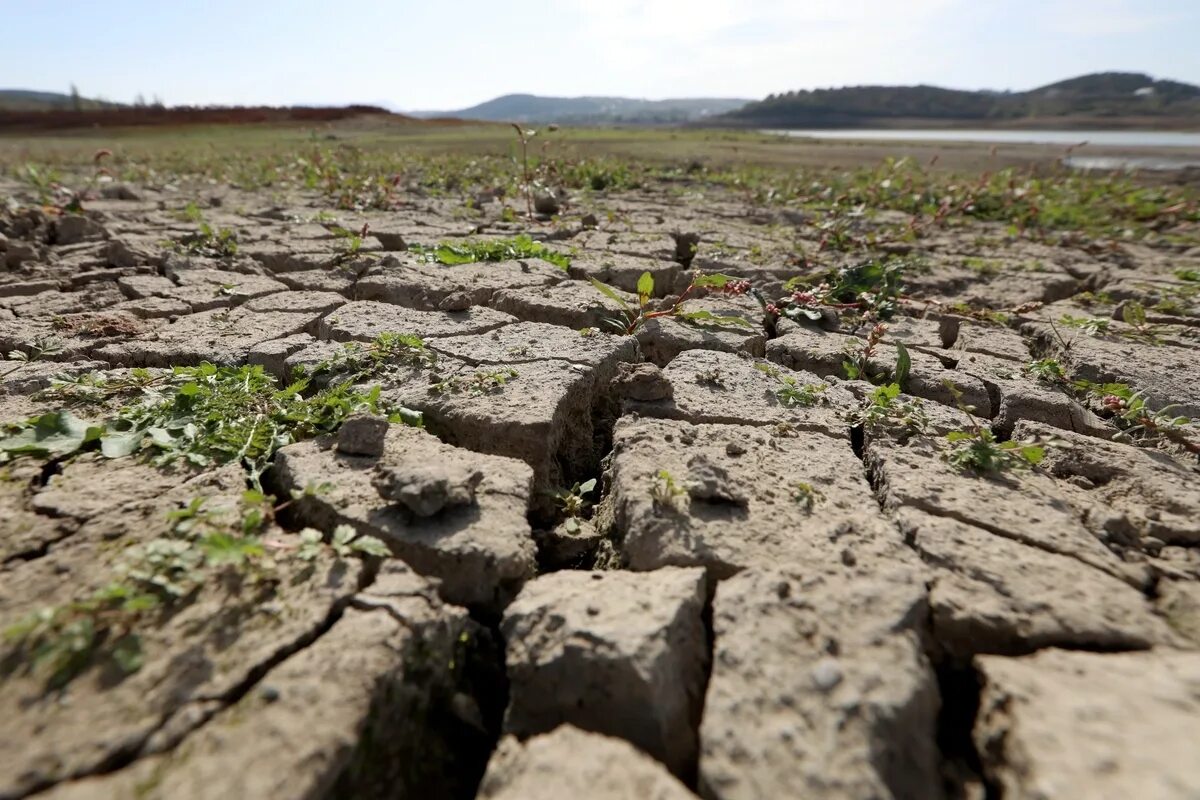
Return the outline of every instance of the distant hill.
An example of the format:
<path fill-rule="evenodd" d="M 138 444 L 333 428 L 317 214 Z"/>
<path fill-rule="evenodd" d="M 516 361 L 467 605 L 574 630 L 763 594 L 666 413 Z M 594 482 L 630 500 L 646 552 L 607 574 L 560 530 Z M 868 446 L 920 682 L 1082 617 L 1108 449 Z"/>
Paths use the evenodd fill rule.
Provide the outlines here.
<path fill-rule="evenodd" d="M 475 120 L 536 123 L 607 124 L 661 124 L 691 122 L 722 114 L 744 106 L 749 100 L 725 98 L 689 98 L 660 100 L 656 101 L 616 97 L 551 97 L 526 94 L 513 94 L 499 97 L 469 108 L 453 111 L 409 112 L 414 116 L 423 118 L 450 117 Z"/>
<path fill-rule="evenodd" d="M 25 111 L 74 110 L 75 100 L 71 94 L 19 89 L 0 89 L 0 110 Z M 91 110 L 122 107 L 121 104 L 81 97 L 78 99 L 80 110 Z"/>
<path fill-rule="evenodd" d="M 108 127 L 250 124 L 325 123 L 354 118 L 373 117 L 390 122 L 402 123 L 413 122 L 411 118 L 375 106 L 354 105 L 337 107 L 267 107 L 263 106 L 199 107 L 127 106 L 78 110 L 59 108 L 31 110 L 0 108 L 0 130 L 43 130 L 88 127 Z"/>
<path fill-rule="evenodd" d="M 1085 75 L 1023 92 L 966 91 L 927 86 L 867 86 L 795 91 L 771 96 L 722 115 L 715 123 L 760 127 L 801 128 L 886 126 L 892 121 L 950 124 L 958 122 L 995 123 L 1041 121 L 1070 118 L 1074 122 L 1102 124 L 1115 118 L 1190 118 L 1200 127 L 1200 86 L 1166 80 L 1158 80 L 1141 73 L 1113 73 Z"/>

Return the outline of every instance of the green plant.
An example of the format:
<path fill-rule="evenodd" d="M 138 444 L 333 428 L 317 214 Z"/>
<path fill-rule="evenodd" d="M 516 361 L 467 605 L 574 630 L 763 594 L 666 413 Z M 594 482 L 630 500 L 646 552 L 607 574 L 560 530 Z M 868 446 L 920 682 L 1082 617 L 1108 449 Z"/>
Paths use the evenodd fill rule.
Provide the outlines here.
<path fill-rule="evenodd" d="M 208 497 L 194 497 L 185 507 L 168 512 L 169 533 L 127 548 L 116 563 L 114 580 L 89 595 L 57 606 L 39 609 L 4 629 L 3 638 L 10 648 L 4 661 L 7 666 L 44 674 L 48 690 L 61 688 L 91 664 L 109 661 L 126 675 L 141 668 L 144 658 L 138 629 L 150 619 L 169 615 L 203 586 L 225 575 L 237 575 L 239 585 L 257 586 L 269 592 L 277 581 L 275 560 L 262 535 L 284 505 L 274 506 L 274 498 L 253 490 L 242 493 L 238 509 L 212 507 Z M 343 525 L 334 529 L 329 547 L 338 559 L 354 555 L 380 557 L 391 555 L 385 544 L 375 537 L 357 536 L 353 528 Z M 317 558 L 322 534 L 308 529 L 301 532 L 298 545 L 273 542 L 270 550 L 307 561 Z"/>
<path fill-rule="evenodd" d="M 348 342 L 343 344 L 343 350 L 332 357 L 308 368 L 299 365 L 294 371 L 298 376 L 313 379 L 333 379 L 340 383 L 358 383 L 373 379 L 397 366 L 434 369 L 437 365 L 437 354 L 427 348 L 422 338 L 409 334 L 384 332 L 370 342 Z"/>
<path fill-rule="evenodd" d="M 470 377 L 458 376 L 452 376 L 430 384 L 430 391 L 437 394 L 456 393 L 466 393 L 474 395 L 490 394 L 502 390 L 509 380 L 519 377 L 518 371 L 514 368 L 509 367 L 486 371 L 481 370 L 474 372 Z"/>
<path fill-rule="evenodd" d="M 596 489 L 597 480 L 593 478 L 583 482 L 576 482 L 568 489 L 560 489 L 550 493 L 559 509 L 565 517 L 564 526 L 569 533 L 577 533 L 580 528 L 578 521 L 591 502 L 585 497 Z"/>
<path fill-rule="evenodd" d="M 828 388 L 827 383 L 801 385 L 794 377 L 785 375 L 778 369 L 767 363 L 758 362 L 754 365 L 756 369 L 773 378 L 777 384 L 774 393 L 780 404 L 786 407 L 810 407 L 826 401 L 823 395 Z"/>
<path fill-rule="evenodd" d="M 227 228 L 216 230 L 206 222 L 201 222 L 198 232 L 183 237 L 175 241 L 176 249 L 194 255 L 216 258 L 222 258 L 236 255 L 238 247 L 236 232 Z"/>
<path fill-rule="evenodd" d="M 651 302 L 655 287 L 653 275 L 647 270 L 639 278 L 637 286 L 638 303 L 636 307 L 631 306 L 616 290 L 593 277 L 588 277 L 594 287 L 620 307 L 623 315 L 604 319 L 605 324 L 625 335 L 633 335 L 650 320 L 665 317 L 672 317 L 695 324 L 732 325 L 752 328 L 752 323 L 743 317 L 735 315 L 721 315 L 705 310 L 687 311 L 683 304 L 696 289 L 706 289 L 730 295 L 741 295 L 751 290 L 749 282 L 718 273 L 694 275 L 688 286 L 669 307 L 653 310 Z"/>
<path fill-rule="evenodd" d="M 328 230 L 336 237 L 344 241 L 346 246 L 344 251 L 335 259 L 339 262 L 351 259 L 358 255 L 369 232 L 369 223 L 364 223 L 361 229 L 357 232 L 335 225 L 328 226 Z"/>
<path fill-rule="evenodd" d="M 1025 366 L 1024 371 L 1030 376 L 1041 382 L 1053 385 L 1059 385 L 1065 382 L 1066 378 L 1064 370 L 1060 363 L 1051 357 L 1032 361 Z"/>
<path fill-rule="evenodd" d="M 33 343 L 26 345 L 29 351 L 19 350 L 12 350 L 7 355 L 8 360 L 18 362 L 16 366 L 0 372 L 0 380 L 11 376 L 31 363 L 43 360 L 61 351 L 61 344 L 55 339 L 51 337 L 42 337 L 37 339 Z"/>
<path fill-rule="evenodd" d="M 1112 416 L 1120 429 L 1117 435 L 1126 434 L 1150 442 L 1169 441 L 1194 454 L 1200 454 L 1200 432 L 1191 418 L 1170 413 L 1175 406 L 1167 406 L 1155 409 L 1147 405 L 1144 391 L 1135 391 L 1126 383 L 1095 383 L 1084 380 L 1077 380 L 1072 384 L 1075 388 L 1098 402 L 1102 410 Z"/>
<path fill-rule="evenodd" d="M 921 399 L 907 397 L 901 401 L 901 387 L 895 383 L 877 387 L 861 405 L 847 414 L 847 420 L 853 427 L 880 428 L 896 428 L 908 433 L 924 433 L 927 429 L 929 420 Z"/>
<path fill-rule="evenodd" d="M 842 368 L 848 379 L 853 380 L 861 379 L 876 383 L 889 379 L 888 370 L 879 371 L 872 368 L 871 361 L 887 330 L 887 326 L 878 322 L 870 330 L 865 340 L 856 345 L 853 341 L 847 343 Z M 902 343 L 897 343 L 897 365 L 890 377 L 894 378 L 893 382 L 900 384 L 908 375 L 911 368 L 911 360 L 907 350 Z"/>
<path fill-rule="evenodd" d="M 1037 465 L 1044 459 L 1047 443 L 1035 440 L 1022 441 L 1012 440 L 999 442 L 990 428 L 984 427 L 974 415 L 973 408 L 963 403 L 961 390 L 950 381 L 946 381 L 945 385 L 951 392 L 959 409 L 969 418 L 969 429 L 950 431 L 945 435 L 950 448 L 943 453 L 943 458 L 955 468 L 961 471 L 973 471 L 980 474 L 1000 472 L 1012 468 L 1029 468 Z"/>
<path fill-rule="evenodd" d="M 1077 329 L 1090 336 L 1098 336 L 1108 332 L 1110 325 L 1110 321 L 1106 319 L 1077 317 L 1069 314 L 1065 314 L 1060 317 L 1058 323 L 1069 328 Z"/>
<path fill-rule="evenodd" d="M 811 484 L 804 482 L 794 482 L 792 485 L 792 497 L 804 510 L 811 513 L 817 503 L 824 499 L 823 494 L 816 489 Z"/>
<path fill-rule="evenodd" d="M 355 555 L 386 558 L 392 554 L 386 543 L 376 537 L 360 534 L 350 525 L 342 524 L 335 527 L 329 538 L 328 547 L 337 559 L 346 559 Z M 298 533 L 299 543 L 295 550 L 295 556 L 302 561 L 314 561 L 326 548 L 325 535 L 313 528 L 305 528 Z"/>
<path fill-rule="evenodd" d="M 790 279 L 784 288 L 792 294 L 766 306 L 768 314 L 781 316 L 801 322 L 822 320 L 825 309 L 831 309 L 839 313 L 852 312 L 866 321 L 887 319 L 894 315 L 903 297 L 903 276 L 912 266 L 910 261 L 888 258 L 866 261 L 855 265 Z"/>
<path fill-rule="evenodd" d="M 570 266 L 570 257 L 533 240 L 527 235 L 520 235 L 511 239 L 479 241 L 443 242 L 433 248 L 426 248 L 419 245 L 411 245 L 409 250 L 429 262 L 447 265 L 457 265 L 480 262 L 490 262 L 537 258 L 552 264 L 565 271 Z"/>
<path fill-rule="evenodd" d="M 670 509 L 676 509 L 680 498 L 686 494 L 686 490 L 679 486 L 670 472 L 665 469 L 661 469 L 653 476 L 649 492 L 656 507 Z"/>
<path fill-rule="evenodd" d="M 254 486 L 276 450 L 289 443 L 335 430 L 348 415 L 361 410 L 380 412 L 378 387 L 361 392 L 342 381 L 305 396 L 308 380 L 301 380 L 283 388 L 259 366 L 219 367 L 204 362 L 196 367 L 175 367 L 147 390 L 140 402 L 121 409 L 116 416 L 102 423 L 86 423 L 67 411 L 52 412 L 11 426 L 8 435 L 0 439 L 0 461 L 19 456 L 61 458 L 95 446 L 109 459 L 143 452 L 158 466 L 182 462 L 199 467 L 232 462 L 244 465 Z M 391 411 L 392 421 L 420 425 L 420 414 L 400 408 Z"/>

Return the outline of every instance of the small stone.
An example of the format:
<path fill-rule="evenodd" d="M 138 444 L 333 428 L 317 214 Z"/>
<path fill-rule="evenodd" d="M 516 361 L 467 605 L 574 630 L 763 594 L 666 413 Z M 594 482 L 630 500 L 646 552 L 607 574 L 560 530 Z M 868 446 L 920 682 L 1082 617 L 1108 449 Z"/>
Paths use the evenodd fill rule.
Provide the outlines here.
<path fill-rule="evenodd" d="M 689 495 L 694 499 L 718 503 L 726 503 L 742 507 L 749 506 L 749 497 L 743 489 L 737 486 L 725 468 L 713 462 L 705 455 L 699 453 L 688 461 Z"/>
<path fill-rule="evenodd" d="M 451 507 L 475 505 L 475 491 L 484 477 L 481 471 L 463 467 L 450 467 L 431 465 L 426 467 L 384 468 L 375 479 L 374 484 L 381 497 L 403 505 L 419 517 L 429 517 Z"/>
<path fill-rule="evenodd" d="M 826 658 L 817 662 L 812 669 L 811 674 L 815 688 L 825 692 L 831 691 L 842 681 L 843 673 L 839 663 L 836 659 Z"/>
<path fill-rule="evenodd" d="M 737 442 L 730 441 L 726 446 L 726 454 L 732 457 L 740 456 L 747 452 L 745 446 Z"/>
<path fill-rule="evenodd" d="M 1165 544 L 1162 540 L 1152 536 L 1146 536 L 1141 539 L 1141 547 L 1148 555 L 1157 557 L 1161 552 Z"/>
<path fill-rule="evenodd" d="M 594 214 L 588 213 L 581 218 L 580 224 L 585 229 L 594 229 L 598 227 L 598 219 Z"/>
<path fill-rule="evenodd" d="M 451 312 L 456 311 L 464 311 L 470 309 L 473 305 L 470 293 L 463 291 L 450 293 L 438 303 L 438 310 Z"/>
<path fill-rule="evenodd" d="M 404 238 L 401 234 L 393 232 L 384 232 L 373 230 L 370 232 L 381 244 L 384 250 L 394 252 L 401 251 L 405 251 L 409 248 Z"/>
<path fill-rule="evenodd" d="M 543 192 L 535 195 L 534 200 L 534 209 L 538 214 L 551 215 L 559 213 L 561 207 L 558 199 L 554 194 L 547 192 Z"/>
<path fill-rule="evenodd" d="M 384 447 L 384 438 L 389 426 L 387 419 L 379 416 L 364 414 L 356 414 L 346 419 L 338 432 L 337 451 L 346 455 L 376 457 L 382 455 Z"/>
<path fill-rule="evenodd" d="M 637 364 L 621 363 L 618 367 L 614 384 L 622 397 L 629 400 L 648 402 L 670 399 L 673 393 L 672 385 L 663 375 L 659 367 L 650 363 L 641 363 Z"/>
<path fill-rule="evenodd" d="M 9 268 L 15 268 L 20 266 L 23 262 L 37 260 L 38 256 L 38 252 L 35 246 L 26 242 L 18 242 L 9 242 L 6 252 L 6 263 Z"/>
<path fill-rule="evenodd" d="M 533 535 L 538 546 L 539 559 L 551 567 L 564 567 L 577 566 L 596 549 L 603 537 L 591 521 L 579 519 L 566 520 L 550 530 L 536 530 Z"/>
<path fill-rule="evenodd" d="M 62 245 L 75 244 L 91 238 L 101 237 L 104 233 L 102 228 L 86 217 L 81 215 L 67 215 L 60 218 L 56 224 L 55 243 Z"/>
<path fill-rule="evenodd" d="M 142 200 L 141 195 L 125 184 L 118 183 L 105 185 L 101 190 L 102 197 L 106 199 L 134 201 Z"/>
<path fill-rule="evenodd" d="M 263 685 L 259 691 L 259 695 L 264 702 L 271 703 L 277 701 L 280 697 L 280 692 L 276 687 L 268 685 Z"/>

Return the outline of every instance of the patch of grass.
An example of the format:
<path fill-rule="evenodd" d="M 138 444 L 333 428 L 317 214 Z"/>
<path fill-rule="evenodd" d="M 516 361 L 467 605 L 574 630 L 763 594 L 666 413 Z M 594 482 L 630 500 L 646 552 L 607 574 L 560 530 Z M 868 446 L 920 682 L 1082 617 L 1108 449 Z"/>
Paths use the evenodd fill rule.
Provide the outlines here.
<path fill-rule="evenodd" d="M 946 439 L 950 446 L 943 454 L 943 458 L 957 470 L 974 472 L 978 474 L 996 473 L 1012 469 L 1033 467 L 1040 464 L 1050 443 L 1036 440 L 1023 441 L 1013 440 L 998 442 L 992 430 L 982 425 L 973 413 L 974 409 L 963 403 L 961 390 L 949 380 L 944 383 L 951 392 L 959 409 L 969 418 L 968 429 L 951 431 L 946 434 Z"/>
<path fill-rule="evenodd" d="M 387 557 L 391 551 L 376 537 L 361 536 L 348 525 L 337 526 L 325 546 L 323 534 L 307 528 L 295 541 L 267 542 L 263 535 L 281 506 L 274 506 L 274 499 L 255 490 L 243 493 L 238 509 L 214 508 L 205 497 L 194 497 L 186 507 L 169 512 L 169 533 L 125 549 L 117 565 L 115 579 L 91 594 L 58 606 L 42 608 L 3 629 L 3 639 L 8 646 L 3 662 L 5 669 L 43 675 L 48 690 L 60 689 L 84 670 L 95 663 L 110 663 L 125 675 L 138 671 L 145 661 L 139 628 L 152 619 L 160 619 L 176 610 L 205 585 L 215 583 L 225 575 L 236 576 L 236 586 L 254 588 L 259 596 L 269 596 L 278 582 L 277 557 L 314 560 L 325 547 L 337 558 L 361 557 Z"/>
<path fill-rule="evenodd" d="M 762 372 L 775 380 L 777 384 L 774 394 L 780 404 L 786 407 L 810 407 L 823 402 L 827 402 L 824 393 L 828 388 L 828 384 L 806 384 L 802 385 L 793 377 L 785 375 L 777 368 L 767 363 L 759 362 L 754 365 L 758 371 Z"/>
<path fill-rule="evenodd" d="M 480 369 L 469 376 L 452 376 L 431 384 L 429 390 L 436 394 L 457 394 L 464 393 L 474 395 L 492 394 L 501 391 L 510 380 L 520 377 L 518 371 L 512 367 L 485 371 Z"/>
<path fill-rule="evenodd" d="M 409 338 L 390 335 L 363 357 L 364 361 L 343 361 L 342 380 L 312 393 L 305 378 L 283 388 L 259 366 L 219 367 L 205 362 L 196 367 L 177 367 L 154 378 L 143 372 L 131 376 L 144 395 L 140 401 L 121 409 L 113 418 L 97 423 L 83 421 L 67 410 L 53 411 L 19 423 L 7 425 L 0 441 L 0 462 L 23 456 L 57 460 L 94 447 L 111 459 L 139 453 L 160 467 L 181 462 L 199 468 L 232 462 L 244 465 L 254 486 L 278 447 L 336 429 L 347 416 L 358 411 L 389 412 L 392 421 L 420 425 L 420 414 L 404 408 L 389 409 L 379 406 L 379 387 L 364 390 L 351 386 L 351 380 L 366 377 L 397 347 L 420 350 Z M 129 388 L 127 379 L 114 388 L 102 380 L 89 381 L 83 390 L 94 397 Z"/>
<path fill-rule="evenodd" d="M 847 415 L 847 420 L 852 426 L 876 429 L 895 429 L 904 434 L 915 434 L 924 433 L 927 429 L 929 420 L 921 399 L 917 398 L 900 399 L 901 391 L 899 384 L 893 383 L 875 389 L 867 400 Z"/>
<path fill-rule="evenodd" d="M 236 232 L 227 228 L 215 229 L 206 222 L 201 222 L 198 233 L 190 234 L 175 241 L 176 250 L 194 255 L 216 258 L 223 258 L 236 255 L 238 248 Z"/>
<path fill-rule="evenodd" d="M 1027 374 L 1040 382 L 1052 385 L 1060 385 L 1064 383 L 1066 378 L 1064 369 L 1058 361 L 1052 358 L 1046 358 L 1029 362 L 1024 369 Z"/>
<path fill-rule="evenodd" d="M 414 245 L 409 248 L 411 252 L 421 256 L 427 261 L 447 265 L 456 265 L 480 262 L 492 262 L 538 258 L 554 265 L 565 271 L 570 265 L 570 257 L 524 235 L 520 235 L 511 239 L 480 241 L 444 242 L 432 248 Z"/>

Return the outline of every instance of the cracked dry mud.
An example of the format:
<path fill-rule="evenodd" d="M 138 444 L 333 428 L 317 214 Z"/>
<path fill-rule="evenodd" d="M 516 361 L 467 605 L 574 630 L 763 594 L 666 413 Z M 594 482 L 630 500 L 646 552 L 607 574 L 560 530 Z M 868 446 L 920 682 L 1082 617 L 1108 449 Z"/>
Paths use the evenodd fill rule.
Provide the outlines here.
<path fill-rule="evenodd" d="M 1198 248 L 1036 243 L 981 221 L 928 233 L 911 247 L 922 265 L 905 275 L 909 296 L 866 367 L 890 370 L 904 345 L 912 365 L 899 402 L 921 400 L 927 431 L 847 421 L 876 388 L 843 376 L 847 348 L 861 347 L 870 325 L 764 321 L 750 297 L 696 293 L 686 307 L 750 320 L 749 326 L 656 319 L 627 337 L 600 327 L 620 306 L 588 282 L 600 278 L 633 303 L 642 272 L 655 276 L 656 303 L 685 289 L 694 270 L 747 277 L 770 296 L 798 271 L 784 259 L 813 227 L 718 189 L 685 201 L 662 185 L 592 196 L 560 218 L 549 246 L 573 256 L 566 270 L 536 258 L 449 266 L 427 261 L 405 244 L 519 233 L 495 202 L 465 222 L 451 200 L 424 199 L 395 212 L 336 212 L 342 228 L 374 230 L 353 253 L 323 223 L 318 195 L 265 196 L 223 187 L 205 218 L 237 232 L 239 253 L 222 259 L 185 254 L 162 243 L 192 230 L 175 216 L 192 195 L 137 187 L 88 204 L 86 216 L 47 217 L 34 210 L 0 217 L 0 351 L 29 353 L 51 336 L 59 349 L 38 359 L 0 361 L 0 421 L 19 421 L 63 406 L 49 390 L 64 376 L 122 380 L 135 368 L 254 364 L 283 382 L 387 333 L 419 336 L 438 362 L 397 362 L 367 379 L 383 402 L 422 412 L 425 429 L 360 417 L 336 433 L 283 445 L 263 477 L 267 489 L 293 501 L 263 533 L 288 553 L 310 527 L 329 539 L 340 525 L 381 541 L 389 555 L 356 558 L 321 545 L 306 560 L 278 557 L 268 580 L 221 575 L 138 625 L 144 662 L 128 672 L 98 658 L 58 687 L 9 651 L 0 688 L 0 798 L 578 797 L 583 798 L 1197 798 L 1200 770 L 1191 754 L 1200 738 L 1200 476 L 1195 455 L 1173 442 L 1119 434 L 1109 407 L 1026 369 L 1034 359 L 1056 358 L 1070 378 L 1126 383 L 1152 406 L 1200 416 L 1200 305 L 1183 272 L 1200 269 Z M 162 467 L 92 451 L 65 460 L 17 458 L 0 467 L 0 619 L 5 625 L 102 590 L 130 550 L 170 534 L 170 515 L 202 496 L 211 507 L 234 507 L 248 483 L 242 467 Z M 979 474 L 947 463 L 945 433 L 970 425 L 947 380 L 1002 441 L 1036 438 L 1048 444 L 1037 468 Z M 597 478 L 582 519 L 567 525 L 552 493 Z M 700 235 L 689 268 L 675 261 L 677 231 Z M 958 303 L 1014 310 L 1004 324 L 963 313 Z M 83 419 L 110 415 L 126 398 L 70 407 Z M 1107 320 L 1097 335 L 1057 324 L 1066 315 Z M 789 401 L 786 386 L 824 386 L 813 405 Z M 1172 298 L 1138 328 L 1119 303 L 1157 307 Z M 619 221 L 584 227 L 581 217 L 608 211 Z"/>

